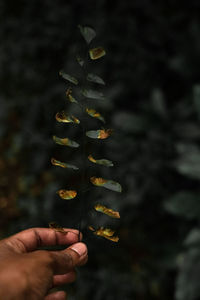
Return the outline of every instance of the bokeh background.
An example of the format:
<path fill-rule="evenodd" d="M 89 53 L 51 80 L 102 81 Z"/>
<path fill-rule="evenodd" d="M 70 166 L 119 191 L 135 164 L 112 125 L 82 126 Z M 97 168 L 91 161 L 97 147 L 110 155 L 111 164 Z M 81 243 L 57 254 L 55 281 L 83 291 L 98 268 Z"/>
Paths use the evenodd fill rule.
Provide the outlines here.
<path fill-rule="evenodd" d="M 171 0 L 163 1 L 141 0 L 114 1 L 98 0 L 94 1 L 34 0 L 0 0 L 0 225 L 0 234 L 1 238 L 17 231 L 35 226 L 48 226 L 48 222 L 55 220 L 64 226 L 79 227 L 81 221 L 84 239 L 89 248 L 89 263 L 79 271 L 77 282 L 67 287 L 70 299 L 89 300 L 148 300 L 153 299 L 172 300 L 194 300 L 200 298 L 200 186 L 200 48 L 200 2 L 195 0 L 185 1 Z M 52 140 L 52 134 L 78 137 L 77 131 L 68 127 L 55 124 L 55 113 L 63 108 L 70 109 L 65 97 L 66 83 L 57 74 L 62 69 L 75 75 L 78 70 L 75 61 L 75 54 L 81 49 L 84 42 L 77 27 L 78 24 L 89 25 L 96 29 L 97 35 L 94 46 L 103 45 L 107 52 L 106 56 L 93 65 L 93 71 L 100 75 L 106 82 L 105 92 L 107 99 L 102 105 L 101 110 L 106 117 L 108 126 L 115 129 L 112 138 L 101 146 L 98 142 L 95 149 L 97 157 L 105 156 L 115 162 L 116 167 L 101 171 L 111 178 L 120 182 L 124 188 L 122 194 L 96 189 L 92 194 L 88 193 L 82 210 L 79 202 L 74 199 L 69 203 L 61 200 L 56 193 L 59 188 L 63 188 L 70 183 L 76 184 L 81 180 L 71 171 L 61 170 L 51 166 L 50 160 L 52 156 L 65 161 L 79 161 L 78 153 L 55 145 Z M 95 236 L 86 229 L 91 218 L 95 224 L 113 225 L 120 237 L 120 242 L 116 244 Z M 97 200 L 120 211 L 121 220 L 110 223 L 110 219 L 90 211 L 91 207 Z"/>

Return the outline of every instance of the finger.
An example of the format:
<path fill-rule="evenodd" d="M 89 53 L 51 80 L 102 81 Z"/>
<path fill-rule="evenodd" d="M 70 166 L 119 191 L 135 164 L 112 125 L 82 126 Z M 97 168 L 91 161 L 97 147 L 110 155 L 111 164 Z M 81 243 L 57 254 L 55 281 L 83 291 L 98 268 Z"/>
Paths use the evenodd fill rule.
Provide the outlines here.
<path fill-rule="evenodd" d="M 75 270 L 71 271 L 69 273 L 61 275 L 55 275 L 53 279 L 53 285 L 54 287 L 57 286 L 70 283 L 74 282 L 76 279 L 76 274 Z"/>
<path fill-rule="evenodd" d="M 63 291 L 57 291 L 59 292 L 52 293 L 47 296 L 46 296 L 44 300 L 66 300 L 67 298 L 66 293 Z"/>
<path fill-rule="evenodd" d="M 44 246 L 48 246 L 63 245 L 67 244 L 69 245 L 75 243 L 79 241 L 79 231 L 74 229 L 65 229 L 66 233 L 66 234 L 60 232 L 56 232 L 55 230 L 48 228 L 30 228 L 32 229 L 25 230 L 10 237 L 5 240 L 6 243 L 13 248 L 13 250 L 17 251 L 21 253 L 29 252 L 35 250 L 39 247 Z M 82 233 L 81 235 L 81 240 L 82 238 Z"/>
<path fill-rule="evenodd" d="M 87 260 L 87 246 L 83 243 L 76 243 L 66 249 L 62 251 L 51 251 L 49 252 L 51 256 L 52 260 L 52 264 L 51 264 L 53 271 L 54 275 L 61 274 L 65 274 L 71 271 L 77 266 L 83 265 Z"/>

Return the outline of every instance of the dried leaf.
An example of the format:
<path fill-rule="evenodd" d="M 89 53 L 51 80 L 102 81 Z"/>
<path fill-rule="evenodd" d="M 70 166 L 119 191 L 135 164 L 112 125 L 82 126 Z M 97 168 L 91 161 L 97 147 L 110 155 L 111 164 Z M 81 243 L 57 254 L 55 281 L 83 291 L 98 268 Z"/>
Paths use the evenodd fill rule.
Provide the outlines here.
<path fill-rule="evenodd" d="M 91 183 L 96 186 L 101 186 L 108 189 L 113 191 L 120 192 L 122 191 L 122 189 L 121 185 L 117 182 L 110 180 L 109 180 L 102 178 L 98 178 L 93 176 L 93 177 L 90 178 Z"/>
<path fill-rule="evenodd" d="M 73 103 L 78 103 L 78 102 L 72 95 L 72 89 L 70 88 L 68 88 L 66 92 L 66 95 L 69 101 Z"/>
<path fill-rule="evenodd" d="M 86 108 L 86 111 L 90 116 L 98 119 L 104 123 L 105 123 L 105 119 L 102 117 L 100 113 L 95 110 L 91 108 Z"/>
<path fill-rule="evenodd" d="M 91 177 L 90 180 L 93 184 L 97 186 L 101 186 L 105 184 L 107 181 L 106 179 L 94 177 Z"/>
<path fill-rule="evenodd" d="M 111 135 L 113 131 L 112 129 L 103 129 L 99 131 L 99 134 L 98 138 L 101 139 L 105 139 Z"/>
<path fill-rule="evenodd" d="M 96 32 L 91 27 L 78 25 L 78 26 L 83 37 L 87 43 L 87 44 L 91 44 L 90 43 L 94 38 L 96 36 Z"/>
<path fill-rule="evenodd" d="M 64 227 L 62 227 L 55 222 L 50 222 L 49 224 L 49 228 L 53 229 L 54 231 L 64 233 L 64 234 L 69 233 L 62 228 Z"/>
<path fill-rule="evenodd" d="M 103 213 L 111 217 L 116 218 L 120 218 L 120 216 L 119 212 L 115 211 L 114 211 L 110 208 L 108 208 L 100 204 L 96 204 L 98 205 L 94 205 L 96 206 L 94 207 L 96 211 Z"/>
<path fill-rule="evenodd" d="M 111 167 L 113 166 L 113 162 L 109 160 L 105 159 L 101 159 L 97 160 L 96 159 L 91 156 L 93 155 L 89 155 L 88 158 L 91 162 L 101 165 L 103 165 L 107 167 Z"/>
<path fill-rule="evenodd" d="M 89 226 L 89 228 L 95 235 L 103 237 L 114 242 L 118 242 L 119 241 L 119 237 L 118 236 L 114 236 L 115 231 L 111 229 L 107 228 L 100 227 L 100 228 L 96 230 L 91 226 Z"/>
<path fill-rule="evenodd" d="M 105 49 L 102 47 L 97 47 L 89 50 L 89 54 L 91 59 L 94 60 L 98 59 L 104 56 L 105 55 L 106 55 Z"/>
<path fill-rule="evenodd" d="M 105 85 L 105 83 L 103 79 L 97 75 L 93 74 L 94 73 L 89 73 L 87 76 L 87 80 L 91 82 L 93 82 L 99 84 Z"/>
<path fill-rule="evenodd" d="M 54 158 L 51 158 L 51 161 L 52 165 L 57 166 L 64 168 L 70 168 L 76 170 L 80 169 L 79 168 L 73 165 L 69 164 L 59 161 Z"/>
<path fill-rule="evenodd" d="M 78 54 L 76 57 L 77 61 L 82 68 L 84 64 L 84 61 Z"/>
<path fill-rule="evenodd" d="M 55 143 L 60 145 L 67 146 L 75 148 L 79 147 L 79 144 L 74 141 L 71 140 L 67 138 L 61 138 L 54 136 L 53 135 L 53 139 Z"/>
<path fill-rule="evenodd" d="M 75 198 L 77 194 L 78 193 L 74 190 L 68 190 L 62 189 L 58 191 L 57 192 L 57 193 L 61 198 L 65 200 L 69 200 Z"/>
<path fill-rule="evenodd" d="M 90 90 L 86 89 L 84 89 L 81 91 L 83 96 L 87 98 L 100 100 L 104 100 L 105 98 L 103 94 L 104 93 L 102 93 L 98 91 L 89 89 Z"/>
<path fill-rule="evenodd" d="M 61 77 L 68 81 L 76 85 L 78 85 L 78 80 L 70 75 L 65 73 L 66 72 L 60 71 L 59 74 L 61 76 L 63 76 Z"/>
<path fill-rule="evenodd" d="M 113 130 L 111 129 L 104 129 L 100 130 L 95 130 L 97 131 L 93 130 L 89 131 L 86 132 L 86 136 L 87 136 L 94 139 L 105 139 L 107 138 L 112 134 Z"/>
<path fill-rule="evenodd" d="M 71 116 L 65 113 L 67 112 L 64 111 L 60 111 L 62 112 L 58 112 L 56 115 L 56 120 L 59 122 L 68 123 L 72 122 L 70 123 L 74 123 L 79 124 L 80 122 L 79 120 L 72 115 L 73 116 Z"/>

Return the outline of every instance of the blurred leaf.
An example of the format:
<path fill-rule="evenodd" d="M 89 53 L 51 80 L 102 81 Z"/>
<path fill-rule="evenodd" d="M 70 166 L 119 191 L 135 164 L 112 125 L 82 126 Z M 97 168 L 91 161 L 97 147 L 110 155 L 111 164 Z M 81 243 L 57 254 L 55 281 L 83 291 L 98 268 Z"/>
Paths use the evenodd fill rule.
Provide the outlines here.
<path fill-rule="evenodd" d="M 199 219 L 200 217 L 200 195 L 198 194 L 191 193 L 187 191 L 181 191 L 170 198 L 165 202 L 164 206 L 166 210 L 175 215 L 184 217 L 187 219 Z"/>
<path fill-rule="evenodd" d="M 105 84 L 104 80 L 100 77 L 92 73 L 90 73 L 87 75 L 87 79 L 88 81 L 100 84 L 105 85 Z"/>
<path fill-rule="evenodd" d="M 113 126 L 118 129 L 126 133 L 140 133 L 147 132 L 152 125 L 144 114 L 143 115 L 135 114 L 132 113 L 127 111 L 119 111 L 114 113 L 112 117 L 113 119 Z M 123 127 L 122 125 L 123 123 Z"/>
<path fill-rule="evenodd" d="M 84 65 L 84 60 L 80 57 L 82 56 L 77 55 L 76 57 L 77 61 L 81 67 Z"/>
<path fill-rule="evenodd" d="M 57 166 L 64 168 L 70 168 L 76 170 L 80 169 L 79 168 L 75 166 L 70 164 L 64 163 L 55 159 L 56 158 L 51 158 L 51 161 L 52 165 Z"/>
<path fill-rule="evenodd" d="M 122 189 L 121 185 L 117 182 L 110 180 L 109 180 L 102 178 L 98 178 L 93 176 L 93 177 L 90 178 L 91 183 L 96 186 L 103 187 L 116 192 L 121 192 L 122 190 Z"/>
<path fill-rule="evenodd" d="M 184 242 L 185 245 L 187 246 L 191 246 L 200 245 L 200 229 L 198 228 L 193 228 L 189 233 L 186 238 Z"/>
<path fill-rule="evenodd" d="M 61 138 L 54 136 L 53 135 L 53 139 L 55 143 L 60 145 L 67 146 L 75 148 L 79 147 L 79 144 L 74 141 L 71 140 L 67 138 Z"/>
<path fill-rule="evenodd" d="M 106 228 L 100 227 L 100 228 L 96 230 L 91 226 L 89 226 L 89 228 L 95 235 L 103 237 L 114 242 L 118 242 L 119 241 L 119 237 L 118 236 L 114 236 L 115 231 L 108 228 Z"/>
<path fill-rule="evenodd" d="M 98 59 L 106 55 L 105 49 L 102 47 L 97 47 L 89 50 L 89 54 L 91 59 L 94 60 Z"/>
<path fill-rule="evenodd" d="M 74 190 L 68 190 L 62 189 L 58 191 L 57 192 L 57 193 L 61 198 L 65 200 L 69 200 L 75 198 L 77 194 L 78 193 Z"/>
<path fill-rule="evenodd" d="M 200 152 L 197 146 L 192 144 L 178 144 L 177 147 L 176 147 L 179 154 L 179 159 L 176 160 L 173 165 L 177 170 L 180 173 L 189 177 L 200 180 Z"/>
<path fill-rule="evenodd" d="M 72 115 L 72 116 L 69 115 L 64 111 L 60 112 L 59 111 L 56 115 L 56 120 L 59 122 L 68 123 L 72 122 L 70 123 L 74 123 L 79 124 L 80 122 L 79 120 Z"/>
<path fill-rule="evenodd" d="M 76 85 L 78 85 L 78 80 L 70 75 L 65 73 L 66 72 L 60 71 L 59 74 L 61 76 L 63 76 L 61 77 L 68 81 Z"/>
<path fill-rule="evenodd" d="M 90 90 L 86 89 L 83 89 L 82 91 L 82 95 L 87 98 L 100 100 L 104 100 L 105 98 L 105 96 L 103 95 L 104 94 L 98 91 L 89 89 Z"/>
<path fill-rule="evenodd" d="M 199 121 L 200 119 L 200 85 L 195 85 L 193 89 L 193 95 L 194 95 L 193 99 L 194 105 L 196 109 Z"/>
<path fill-rule="evenodd" d="M 105 121 L 104 117 L 102 117 L 100 113 L 93 109 L 86 108 L 86 111 L 90 116 L 98 119 L 104 123 L 105 123 Z"/>
<path fill-rule="evenodd" d="M 164 96 L 161 90 L 159 89 L 154 89 L 152 93 L 152 102 L 154 110 L 157 114 L 163 117 L 165 117 L 167 114 L 166 104 L 165 101 Z"/>
<path fill-rule="evenodd" d="M 53 229 L 54 231 L 59 232 L 66 234 L 68 232 L 64 230 L 63 227 L 62 227 L 55 222 L 50 222 L 49 224 L 49 228 Z"/>
<path fill-rule="evenodd" d="M 111 129 L 103 129 L 101 130 L 94 130 L 88 131 L 86 132 L 86 136 L 90 137 L 88 138 L 99 139 L 105 139 L 107 138 L 112 134 L 113 130 Z"/>
<path fill-rule="evenodd" d="M 107 167 L 111 167 L 113 166 L 113 162 L 109 160 L 105 159 L 101 159 L 97 160 L 92 157 L 92 155 L 89 155 L 88 158 L 90 161 L 96 164 L 103 165 Z"/>
<path fill-rule="evenodd" d="M 83 37 L 87 43 L 87 44 L 91 44 L 90 43 L 94 38 L 96 35 L 96 34 L 95 30 L 91 28 L 92 27 L 78 25 L 78 26 Z"/>
<path fill-rule="evenodd" d="M 100 204 L 98 204 L 94 206 L 95 210 L 102 213 L 107 215 L 113 218 L 120 218 L 120 216 L 119 212 L 115 211 L 110 208 L 108 208 Z"/>
<path fill-rule="evenodd" d="M 193 247 L 190 249 L 184 254 L 182 254 L 181 261 L 181 263 L 179 263 L 179 270 L 176 282 L 176 286 L 175 297 L 176 300 L 197 300 L 199 299 L 200 291 L 199 279 L 200 273 L 200 247 Z"/>
<path fill-rule="evenodd" d="M 72 95 L 72 89 L 70 88 L 68 88 L 66 92 L 66 95 L 69 101 L 73 103 L 78 103 L 78 102 Z"/>

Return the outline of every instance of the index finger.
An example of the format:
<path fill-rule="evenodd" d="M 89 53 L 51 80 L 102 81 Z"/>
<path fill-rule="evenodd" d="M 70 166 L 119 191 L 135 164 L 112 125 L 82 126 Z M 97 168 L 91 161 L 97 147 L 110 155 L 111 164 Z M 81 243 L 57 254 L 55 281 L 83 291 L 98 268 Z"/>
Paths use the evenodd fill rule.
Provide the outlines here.
<path fill-rule="evenodd" d="M 75 229 L 64 229 L 66 230 L 66 234 L 60 232 L 56 232 L 55 230 L 48 228 L 32 228 L 20 232 L 6 239 L 5 242 L 13 248 L 13 250 L 18 251 L 16 252 L 24 253 L 32 251 L 42 246 L 68 245 L 73 244 L 79 241 L 79 231 Z"/>

